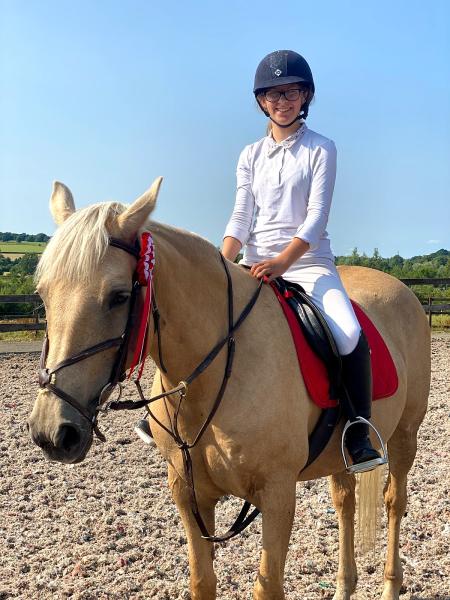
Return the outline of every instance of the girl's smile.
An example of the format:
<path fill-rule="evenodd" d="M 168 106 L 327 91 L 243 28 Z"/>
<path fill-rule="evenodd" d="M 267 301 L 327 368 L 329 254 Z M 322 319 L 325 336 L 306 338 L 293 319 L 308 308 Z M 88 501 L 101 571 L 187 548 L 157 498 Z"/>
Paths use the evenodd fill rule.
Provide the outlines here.
<path fill-rule="evenodd" d="M 297 83 L 287 83 L 289 84 L 280 85 L 267 89 L 258 96 L 258 101 L 261 107 L 272 121 L 276 131 L 272 130 L 273 135 L 276 140 L 280 141 L 289 135 L 299 127 L 299 123 L 297 118 L 308 96 L 308 91 L 303 88 Z"/>
<path fill-rule="evenodd" d="M 279 123 L 281 126 L 289 124 L 299 115 L 302 107 L 307 98 L 308 92 L 300 87 L 296 82 L 295 84 L 287 84 L 274 87 L 267 90 L 258 97 L 261 107 L 267 112 L 269 116 L 275 124 Z M 296 95 L 295 92 L 299 92 L 298 97 L 293 100 L 285 97 L 291 95 Z M 276 92 L 280 93 L 279 98 L 276 98 Z M 296 122 L 294 129 L 299 128 Z"/>

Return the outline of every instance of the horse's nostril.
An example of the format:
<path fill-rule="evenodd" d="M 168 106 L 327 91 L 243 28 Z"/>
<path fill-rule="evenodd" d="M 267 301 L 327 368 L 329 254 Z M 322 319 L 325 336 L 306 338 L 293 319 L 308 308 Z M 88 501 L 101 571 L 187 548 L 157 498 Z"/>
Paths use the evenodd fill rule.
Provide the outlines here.
<path fill-rule="evenodd" d="M 55 447 L 62 449 L 68 452 L 74 449 L 78 445 L 80 441 L 80 437 L 79 433 L 76 428 L 70 425 L 61 426 Z"/>
<path fill-rule="evenodd" d="M 39 434 L 35 435 L 32 434 L 31 436 L 33 441 L 38 447 L 43 448 L 48 442 L 40 435 Z"/>

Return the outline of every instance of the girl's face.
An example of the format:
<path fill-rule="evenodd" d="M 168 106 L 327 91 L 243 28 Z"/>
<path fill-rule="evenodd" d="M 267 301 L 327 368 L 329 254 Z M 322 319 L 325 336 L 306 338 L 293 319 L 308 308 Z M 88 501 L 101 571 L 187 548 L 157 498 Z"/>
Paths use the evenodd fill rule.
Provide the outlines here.
<path fill-rule="evenodd" d="M 302 106 L 306 100 L 308 94 L 307 90 L 302 89 L 297 82 L 292 84 L 287 84 L 274 87 L 267 90 L 258 97 L 260 103 L 263 108 L 276 123 L 287 124 L 293 121 L 299 114 Z M 294 100 L 288 100 L 284 94 L 281 94 L 278 100 L 273 101 L 271 92 L 284 92 L 289 96 L 289 91 L 301 89 L 299 97 Z"/>

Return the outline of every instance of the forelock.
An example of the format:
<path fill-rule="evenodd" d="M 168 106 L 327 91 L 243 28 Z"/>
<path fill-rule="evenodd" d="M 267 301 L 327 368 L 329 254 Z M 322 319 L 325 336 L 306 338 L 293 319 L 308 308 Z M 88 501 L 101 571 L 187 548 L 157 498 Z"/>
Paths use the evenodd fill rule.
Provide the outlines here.
<path fill-rule="evenodd" d="M 122 204 L 115 202 L 95 204 L 75 212 L 59 227 L 47 246 L 37 266 L 35 277 L 36 281 L 49 278 L 57 280 L 63 277 L 67 280 L 75 282 L 86 282 L 91 280 L 106 252 L 109 242 L 109 234 L 108 227 L 117 216 L 127 208 Z"/>

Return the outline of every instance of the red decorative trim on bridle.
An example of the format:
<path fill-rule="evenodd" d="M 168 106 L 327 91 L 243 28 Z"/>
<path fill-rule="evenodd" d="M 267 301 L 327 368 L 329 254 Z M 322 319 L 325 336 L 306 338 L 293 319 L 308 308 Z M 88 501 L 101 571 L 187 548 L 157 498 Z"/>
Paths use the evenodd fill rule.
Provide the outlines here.
<path fill-rule="evenodd" d="M 140 285 L 147 288 L 143 305 L 138 320 L 139 327 L 136 344 L 133 357 L 129 371 L 128 379 L 130 379 L 136 367 L 140 364 L 137 379 L 141 377 L 143 370 L 147 353 L 146 349 L 147 333 L 152 303 L 152 289 L 153 271 L 155 263 L 154 245 L 152 236 L 150 232 L 146 231 L 141 236 L 140 251 L 135 273 L 135 277 Z"/>

